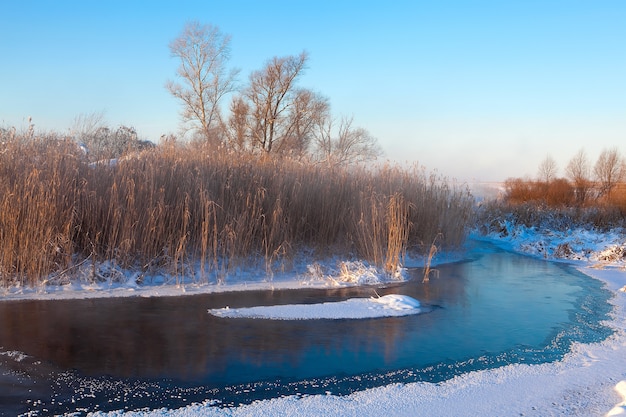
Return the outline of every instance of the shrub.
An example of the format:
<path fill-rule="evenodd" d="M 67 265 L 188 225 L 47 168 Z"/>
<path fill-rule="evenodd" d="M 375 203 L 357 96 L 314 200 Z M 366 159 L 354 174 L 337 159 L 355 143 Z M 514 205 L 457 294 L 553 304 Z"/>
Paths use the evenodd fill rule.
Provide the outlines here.
<path fill-rule="evenodd" d="M 562 178 L 552 180 L 548 182 L 540 181 L 525 180 L 520 178 L 512 178 L 505 181 L 505 200 L 511 204 L 522 204 L 529 203 L 544 204 L 552 207 L 563 206 L 571 206 L 576 200 L 576 193 L 575 189 L 567 180 Z"/>

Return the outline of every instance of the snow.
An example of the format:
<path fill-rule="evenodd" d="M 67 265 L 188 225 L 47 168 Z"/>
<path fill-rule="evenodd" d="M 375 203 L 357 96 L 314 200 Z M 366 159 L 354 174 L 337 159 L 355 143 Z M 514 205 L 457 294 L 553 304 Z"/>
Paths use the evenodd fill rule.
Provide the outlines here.
<path fill-rule="evenodd" d="M 612 409 L 611 409 L 607 415 L 610 416 L 622 415 L 626 415 L 626 381 L 621 381 L 616 385 L 615 389 L 620 396 L 622 397 L 623 401 L 617 405 Z"/>
<path fill-rule="evenodd" d="M 210 309 L 209 313 L 222 318 L 248 318 L 282 320 L 340 319 L 359 319 L 410 315 L 422 312 L 419 301 L 411 297 L 404 295 L 391 294 L 380 297 L 362 298 L 355 298 L 340 302 L 328 302 L 324 303 L 268 306 L 263 306 L 233 309 L 227 307 L 220 309 Z"/>
<path fill-rule="evenodd" d="M 372 298 L 373 302 L 383 305 L 387 309 L 399 311 L 412 311 L 420 308 L 421 304 L 415 299 L 409 296 L 404 295 L 392 294 L 376 298 Z"/>
<path fill-rule="evenodd" d="M 162 409 L 154 410 L 99 412 L 93 416 L 270 416 L 279 415 L 302 416 L 326 415 L 343 416 L 485 416 L 521 415 L 526 416 L 583 416 L 626 415 L 626 287 L 626 259 L 624 255 L 626 244 L 623 231 L 603 232 L 576 230 L 542 232 L 531 228 L 516 228 L 504 236 L 492 235 L 485 238 L 503 247 L 542 258 L 571 263 L 584 273 L 603 282 L 613 293 L 611 318 L 606 324 L 614 329 L 615 333 L 602 342 L 590 344 L 576 343 L 565 357 L 557 362 L 537 365 L 515 364 L 495 369 L 471 372 L 440 383 L 420 383 L 393 384 L 354 393 L 347 396 L 337 396 L 329 392 L 325 395 L 293 395 L 232 407 L 217 407 L 212 399 L 175 410 Z M 316 286 L 361 285 L 362 280 L 343 280 L 338 273 L 321 273 L 318 266 L 295 276 L 276 275 L 270 280 L 243 274 L 222 284 L 173 284 L 168 277 L 153 277 L 149 284 L 138 285 L 135 280 L 73 283 L 55 288 L 46 285 L 36 289 L 13 288 L 0 295 L 3 299 L 38 298 L 65 298 L 139 295 L 144 296 L 176 295 L 191 293 L 269 288 L 292 288 Z M 272 306 L 251 311 L 243 309 L 223 309 L 210 311 L 223 317 L 241 317 L 301 319 L 349 317 L 347 312 L 362 303 L 359 314 L 372 313 L 380 314 L 419 313 L 421 308 L 418 300 L 394 296 L 380 299 L 354 299 L 341 303 L 323 303 L 311 306 Z M 370 282 L 372 270 L 367 266 L 365 282 Z"/>
<path fill-rule="evenodd" d="M 269 277 L 264 266 L 253 265 L 238 268 L 224 276 L 213 276 L 205 280 L 171 276 L 162 271 L 151 274 L 145 274 L 139 271 L 125 270 L 111 262 L 106 261 L 94 267 L 89 261 L 77 266 L 77 272 L 74 279 L 69 280 L 65 277 L 52 277 L 41 285 L 34 287 L 16 285 L 8 288 L 0 288 L 0 301 L 5 300 L 38 299 L 44 300 L 102 298 L 107 297 L 134 297 L 173 296 L 233 291 L 264 290 L 310 288 L 333 288 L 351 286 L 374 285 L 405 280 L 406 269 L 400 268 L 391 275 L 384 273 L 381 269 L 361 261 L 351 261 L 332 259 L 310 264 L 305 256 L 301 259 L 293 260 L 293 272 L 272 272 Z M 420 266 L 420 260 L 413 259 L 410 266 Z M 276 270 L 283 269 L 278 264 Z"/>

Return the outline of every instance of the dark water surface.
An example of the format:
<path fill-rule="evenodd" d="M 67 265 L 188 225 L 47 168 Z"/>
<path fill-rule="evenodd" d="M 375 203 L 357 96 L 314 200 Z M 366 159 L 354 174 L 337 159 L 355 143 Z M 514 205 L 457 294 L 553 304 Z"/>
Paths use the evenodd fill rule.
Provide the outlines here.
<path fill-rule="evenodd" d="M 538 363 L 560 359 L 574 341 L 593 342 L 606 338 L 612 331 L 598 322 L 608 319 L 610 293 L 597 282 L 568 267 L 498 250 L 485 243 L 474 243 L 469 261 L 439 267 L 439 277 L 423 285 L 419 270 L 413 271 L 416 280 L 382 287 L 239 292 L 175 297 L 42 301 L 0 301 L 0 416 L 35 411 L 41 414 L 170 406 L 174 408 L 211 398 L 222 404 L 248 403 L 256 399 L 299 393 L 346 393 L 394 382 L 441 381 L 471 370 L 486 369 L 513 363 Z M 327 302 L 374 295 L 374 290 L 381 295 L 394 293 L 409 295 L 434 308 L 429 313 L 405 317 L 352 320 L 307 320 L 285 321 L 219 318 L 206 313 L 211 308 Z"/>

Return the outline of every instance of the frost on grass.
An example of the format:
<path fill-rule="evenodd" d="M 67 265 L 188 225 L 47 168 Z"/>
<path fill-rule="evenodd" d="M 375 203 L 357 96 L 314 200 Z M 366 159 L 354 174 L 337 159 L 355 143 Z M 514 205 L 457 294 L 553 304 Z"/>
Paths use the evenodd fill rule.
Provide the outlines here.
<path fill-rule="evenodd" d="M 623 262 L 626 257 L 626 244 L 620 244 L 610 246 L 599 252 L 593 255 L 593 259 L 597 261 L 608 262 L 612 263 L 619 262 Z"/>
<path fill-rule="evenodd" d="M 616 228 L 609 231 L 602 231 L 587 227 L 580 227 L 573 224 L 556 229 L 545 227 L 531 227 L 505 220 L 501 222 L 501 228 L 492 228 L 485 235 L 496 242 L 505 243 L 513 250 L 546 259 L 558 259 L 578 261 L 589 261 L 616 264 L 626 264 L 626 232 L 620 228 Z"/>
<path fill-rule="evenodd" d="M 114 261 L 93 262 L 90 258 L 77 262 L 67 270 L 52 274 L 36 287 L 14 285 L 0 288 L 0 296 L 6 299 L 41 298 L 86 298 L 116 296 L 150 296 L 179 295 L 183 293 L 206 293 L 233 290 L 302 288 L 303 286 L 320 288 L 368 285 L 376 285 L 392 282 L 407 281 L 407 270 L 401 266 L 391 273 L 364 261 L 328 258 L 312 262 L 310 253 L 305 252 L 287 264 L 272 264 L 270 270 L 253 259 L 242 261 L 230 269 L 222 268 L 204 272 L 199 262 L 186 264 L 176 271 L 150 266 L 125 268 Z"/>
<path fill-rule="evenodd" d="M 337 263 L 337 267 L 331 267 L 329 263 L 324 264 L 317 262 L 307 265 L 307 274 L 311 281 L 324 281 L 336 286 L 349 285 L 375 285 L 390 281 L 404 281 L 406 278 L 406 268 L 399 267 L 391 274 L 384 271 L 363 261 L 341 261 Z"/>

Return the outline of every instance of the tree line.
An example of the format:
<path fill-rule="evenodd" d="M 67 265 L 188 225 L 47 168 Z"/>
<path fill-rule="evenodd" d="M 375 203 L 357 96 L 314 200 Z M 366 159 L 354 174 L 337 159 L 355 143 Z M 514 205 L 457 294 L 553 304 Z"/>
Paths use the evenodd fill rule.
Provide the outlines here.
<path fill-rule="evenodd" d="M 328 98 L 314 91 L 299 86 L 298 82 L 306 68 L 309 56 L 305 51 L 301 54 L 270 58 L 261 69 L 251 72 L 245 85 L 238 86 L 239 69 L 229 68 L 231 36 L 222 33 L 218 27 L 193 21 L 187 23 L 181 33 L 169 45 L 171 56 L 180 60 L 176 79 L 166 82 L 166 88 L 182 105 L 182 119 L 184 132 L 195 140 L 206 143 L 210 146 L 255 154 L 260 156 L 277 155 L 332 165 L 357 163 L 374 159 L 382 153 L 376 139 L 365 129 L 355 126 L 351 117 L 343 116 L 337 119 L 332 115 Z M 221 108 L 222 102 L 230 96 L 228 111 L 224 114 Z"/>
<path fill-rule="evenodd" d="M 593 166 L 584 149 L 579 150 L 569 161 L 565 168 L 565 177 L 559 177 L 557 163 L 549 154 L 539 165 L 537 180 L 518 178 L 508 179 L 505 183 L 505 199 L 511 203 L 542 202 L 552 206 L 563 205 L 567 206 L 572 205 L 581 206 L 602 204 L 615 205 L 626 210 L 626 160 L 621 154 L 618 148 L 604 149 Z"/>

